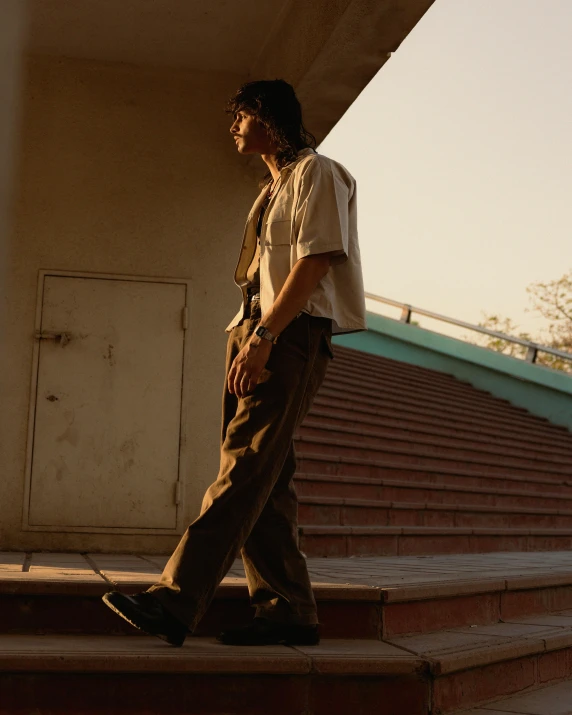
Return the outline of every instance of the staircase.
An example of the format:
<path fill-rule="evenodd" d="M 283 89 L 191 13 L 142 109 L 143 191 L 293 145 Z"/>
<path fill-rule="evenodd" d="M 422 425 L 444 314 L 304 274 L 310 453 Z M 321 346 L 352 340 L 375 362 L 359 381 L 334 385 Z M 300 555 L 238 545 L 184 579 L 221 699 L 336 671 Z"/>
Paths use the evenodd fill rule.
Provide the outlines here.
<path fill-rule="evenodd" d="M 507 551 L 563 550 L 572 548 L 572 433 L 446 374 L 335 345 L 335 355 L 321 389 L 296 438 L 298 462 L 296 485 L 300 504 L 299 513 L 301 546 L 309 556 L 413 555 Z"/>
<path fill-rule="evenodd" d="M 492 715 L 503 712 L 542 715 L 572 715 L 572 544 L 572 434 L 446 374 L 336 346 L 336 355 L 325 382 L 297 436 L 300 535 L 318 604 L 323 639 L 318 647 L 237 648 L 219 645 L 213 636 L 224 627 L 246 622 L 252 615 L 243 573 L 238 563 L 228 574 L 196 633 L 179 650 L 137 632 L 101 604 L 101 595 L 112 588 L 131 593 L 145 589 L 157 580 L 167 559 L 158 555 L 0 554 L 0 715 L 375 715 Z"/>
<path fill-rule="evenodd" d="M 196 634 L 180 650 L 136 631 L 101 604 L 101 595 L 111 587 L 134 593 L 156 582 L 167 557 L 93 554 L 0 554 L 0 715 L 283 715 L 458 715 L 469 708 L 477 708 L 471 715 L 501 712 L 569 715 L 572 708 L 572 557 L 563 551 L 544 554 L 504 554 L 308 560 L 322 624 L 322 643 L 316 647 L 267 646 L 259 648 L 221 646 L 212 637 L 224 626 L 245 622 L 252 616 L 244 581 L 238 564 L 224 581 Z M 570 709 L 539 709 L 538 703 L 553 693 L 571 696 Z M 536 709 L 509 709 L 497 703 L 500 698 L 535 697 Z"/>

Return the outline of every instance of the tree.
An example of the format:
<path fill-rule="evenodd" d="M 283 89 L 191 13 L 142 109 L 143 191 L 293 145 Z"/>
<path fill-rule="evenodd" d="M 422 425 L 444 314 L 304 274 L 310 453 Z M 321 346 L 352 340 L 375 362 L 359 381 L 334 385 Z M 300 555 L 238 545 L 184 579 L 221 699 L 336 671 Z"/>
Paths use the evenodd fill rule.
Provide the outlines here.
<path fill-rule="evenodd" d="M 547 327 L 534 337 L 526 333 L 518 332 L 518 326 L 514 324 L 510 318 L 484 313 L 484 320 L 478 325 L 513 337 L 517 337 L 566 352 L 572 352 L 572 268 L 560 278 L 546 283 L 540 282 L 534 283 L 526 288 L 531 306 L 526 312 L 537 312 L 548 321 Z M 524 357 L 528 348 L 511 342 L 483 334 L 471 341 L 502 353 L 516 357 Z M 572 362 L 546 353 L 539 353 L 536 362 L 543 365 L 572 374 Z"/>

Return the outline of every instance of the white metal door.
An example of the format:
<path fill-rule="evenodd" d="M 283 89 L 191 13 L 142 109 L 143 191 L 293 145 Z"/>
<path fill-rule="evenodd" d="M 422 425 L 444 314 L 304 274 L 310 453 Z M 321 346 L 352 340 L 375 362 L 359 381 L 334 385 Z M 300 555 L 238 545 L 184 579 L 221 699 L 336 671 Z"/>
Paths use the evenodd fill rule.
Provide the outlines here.
<path fill-rule="evenodd" d="M 38 365 L 29 478 L 28 527 L 59 527 L 84 530 L 176 529 L 180 460 L 181 403 L 184 356 L 184 322 L 187 286 L 183 283 L 44 275 L 37 367 Z"/>

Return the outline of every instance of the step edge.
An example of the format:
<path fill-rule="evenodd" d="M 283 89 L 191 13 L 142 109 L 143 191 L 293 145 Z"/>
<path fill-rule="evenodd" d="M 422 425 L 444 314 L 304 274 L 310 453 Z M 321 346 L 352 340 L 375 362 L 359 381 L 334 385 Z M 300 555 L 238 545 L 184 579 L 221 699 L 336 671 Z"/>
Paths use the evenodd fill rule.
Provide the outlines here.
<path fill-rule="evenodd" d="M 0 672 L 84 672 L 89 673 L 108 672 L 200 674 L 204 675 L 249 674 L 307 675 L 343 673 L 348 674 L 364 674 L 409 675 L 428 671 L 427 660 L 391 644 L 395 654 L 388 655 L 361 653 L 343 654 L 335 653 L 336 645 L 351 639 L 322 639 L 320 652 L 310 653 L 314 647 L 286 646 L 263 647 L 267 652 L 252 653 L 252 649 L 246 647 L 226 653 L 187 653 L 193 646 L 176 650 L 165 648 L 166 654 L 140 652 L 132 653 L 71 651 L 64 648 L 50 652 L 2 651 L 2 641 L 5 636 L 0 635 Z M 87 643 L 94 638 L 134 639 L 134 636 L 82 636 Z M 198 641 L 211 644 L 215 639 L 190 637 L 187 642 Z M 371 639 L 356 639 L 351 641 L 354 649 L 361 642 L 371 644 Z M 138 642 L 143 638 L 151 644 L 158 642 L 151 637 L 137 637 Z M 50 636 L 51 639 L 69 640 L 71 636 Z M 322 649 L 329 644 L 333 648 L 331 654 Z M 220 649 L 229 649 L 221 644 Z M 10 640 L 19 637 L 11 635 Z"/>
<path fill-rule="evenodd" d="M 385 486 L 402 488 L 423 489 L 481 494 L 496 496 L 550 498 L 568 501 L 572 501 L 572 494 L 559 494 L 555 492 L 530 492 L 522 490 L 512 490 L 492 489 L 488 487 L 480 487 L 449 484 L 439 484 L 428 482 L 411 482 L 387 479 L 380 477 L 361 477 L 345 475 L 304 472 L 297 472 L 294 478 L 303 481 L 312 481 L 354 484 L 358 483 L 373 486 Z"/>
<path fill-rule="evenodd" d="M 569 466 L 568 471 L 556 468 L 560 464 L 565 464 L 564 460 L 560 463 L 531 456 L 526 458 L 530 462 L 540 462 L 545 464 L 527 466 L 519 464 L 500 464 L 494 462 L 494 456 L 499 456 L 509 460 L 520 458 L 515 455 L 488 450 L 470 449 L 440 445 L 447 449 L 454 449 L 463 451 L 472 451 L 477 454 L 473 456 L 462 456 L 450 454 L 434 454 L 430 452 L 420 450 L 416 451 L 408 451 L 408 446 L 374 445 L 363 442 L 353 442 L 348 439 L 339 439 L 317 435 L 303 435 L 297 434 L 294 439 L 295 442 L 310 443 L 334 447 L 338 446 L 347 448 L 369 450 L 383 454 L 395 454 L 439 460 L 446 462 L 461 461 L 477 465 L 501 467 L 529 472 L 537 472 L 541 471 L 546 473 L 572 477 L 572 471 Z M 421 443 L 412 440 L 402 440 L 416 445 Z M 479 460 L 478 456 L 483 454 L 488 455 Z"/>

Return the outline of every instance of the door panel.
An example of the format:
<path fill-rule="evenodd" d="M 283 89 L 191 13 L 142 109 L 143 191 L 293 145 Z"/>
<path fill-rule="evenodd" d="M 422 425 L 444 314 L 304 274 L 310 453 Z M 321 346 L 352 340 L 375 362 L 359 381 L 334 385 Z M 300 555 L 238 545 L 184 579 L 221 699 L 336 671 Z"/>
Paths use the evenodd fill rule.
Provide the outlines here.
<path fill-rule="evenodd" d="M 186 303 L 186 285 L 174 283 L 45 275 L 44 284 L 31 473 L 29 515 L 29 526 L 176 529 L 175 487 L 178 479 L 184 346 L 184 332 L 180 316 Z"/>

